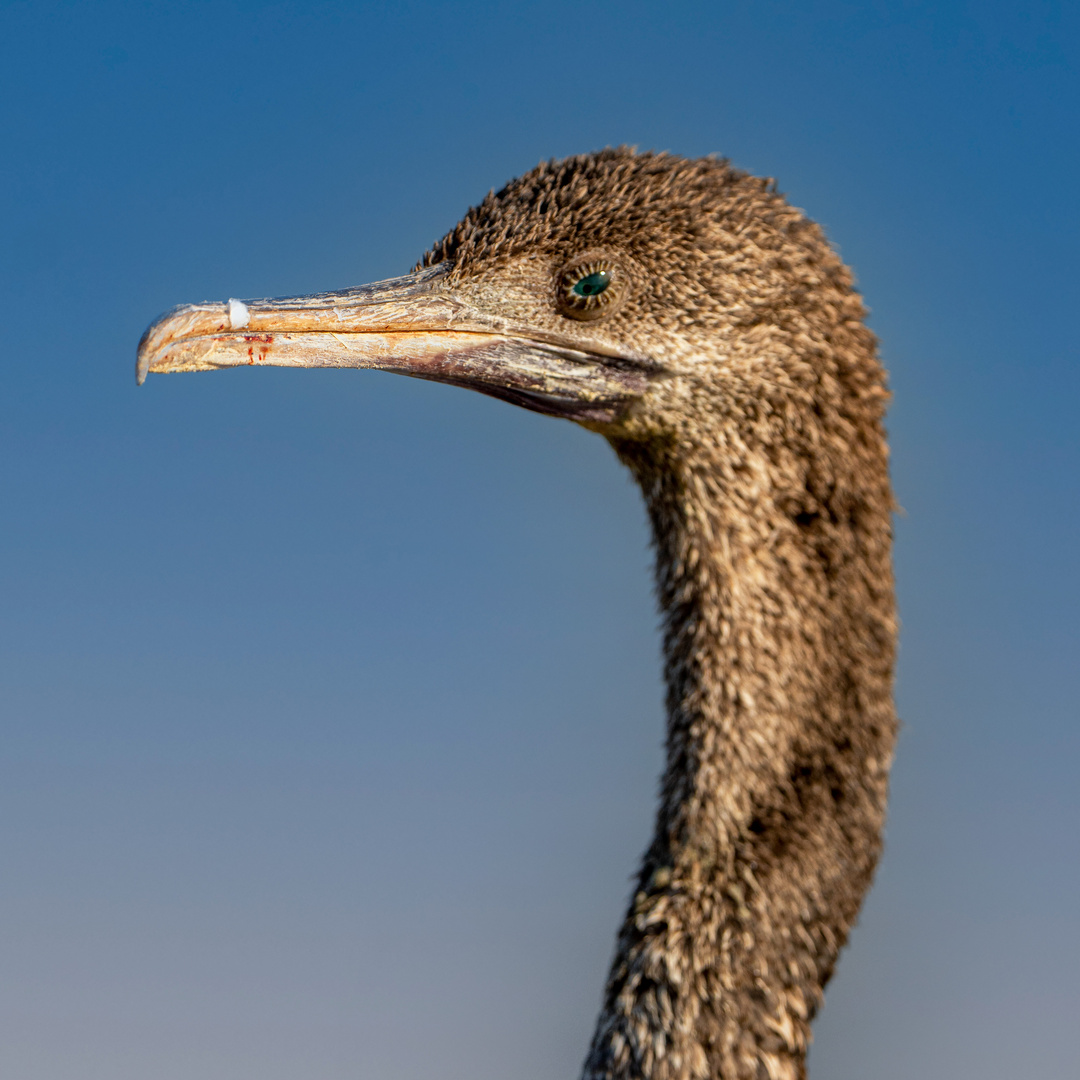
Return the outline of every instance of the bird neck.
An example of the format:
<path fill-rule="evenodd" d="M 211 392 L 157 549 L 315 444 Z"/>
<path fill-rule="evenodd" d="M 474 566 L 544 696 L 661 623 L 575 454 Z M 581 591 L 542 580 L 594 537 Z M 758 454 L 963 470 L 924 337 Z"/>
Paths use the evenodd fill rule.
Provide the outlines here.
<path fill-rule="evenodd" d="M 653 525 L 668 690 L 667 759 L 656 826 L 619 939 L 602 1013 L 584 1073 L 586 1080 L 699 1080 L 703 1078 L 793 1080 L 804 1077 L 809 1025 L 872 874 L 879 853 L 895 724 L 891 696 L 894 633 L 890 561 L 890 502 L 883 436 L 875 419 L 860 443 L 824 464 L 803 451 L 742 439 L 739 456 L 731 445 L 628 443 L 615 446 L 642 486 Z"/>

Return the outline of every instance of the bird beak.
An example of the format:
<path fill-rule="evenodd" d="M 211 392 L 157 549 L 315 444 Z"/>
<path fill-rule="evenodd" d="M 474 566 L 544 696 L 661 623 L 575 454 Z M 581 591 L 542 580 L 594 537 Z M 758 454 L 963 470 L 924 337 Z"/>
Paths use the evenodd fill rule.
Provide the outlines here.
<path fill-rule="evenodd" d="M 375 368 L 471 388 L 541 412 L 587 422 L 612 423 L 644 390 L 652 365 L 640 358 L 613 354 L 601 344 L 583 346 L 554 334 L 534 331 L 477 309 L 444 284 L 448 267 L 441 265 L 399 278 L 343 291 L 295 298 L 190 305 L 176 308 L 149 327 L 139 344 L 136 375 L 140 385 L 149 372 L 197 371 L 248 365 Z"/>

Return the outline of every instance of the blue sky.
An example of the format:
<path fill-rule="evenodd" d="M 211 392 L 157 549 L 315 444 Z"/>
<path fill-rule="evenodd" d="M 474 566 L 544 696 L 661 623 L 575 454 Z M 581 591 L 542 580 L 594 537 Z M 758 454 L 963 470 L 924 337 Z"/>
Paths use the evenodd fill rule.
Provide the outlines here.
<path fill-rule="evenodd" d="M 623 143 L 693 155 L 718 152 L 778 185 L 823 225 L 858 274 L 891 375 L 899 591 L 904 627 L 898 694 L 903 721 L 884 864 L 818 1023 L 811 1075 L 839 1080 L 1073 1075 L 1080 958 L 1080 734 L 1077 677 L 1080 528 L 1077 341 L 1077 12 L 1071 4 L 999 3 L 48 4 L 0 3 L 0 296 L 0 724 L 0 1073 L 25 1080 L 340 1079 L 555 1080 L 575 1075 L 586 1046 L 630 875 L 649 834 L 663 731 L 646 522 L 635 491 L 602 441 L 577 428 L 457 390 L 375 373 L 254 370 L 133 382 L 134 347 L 147 322 L 179 301 L 315 292 L 403 273 L 473 202 L 541 159 Z"/>

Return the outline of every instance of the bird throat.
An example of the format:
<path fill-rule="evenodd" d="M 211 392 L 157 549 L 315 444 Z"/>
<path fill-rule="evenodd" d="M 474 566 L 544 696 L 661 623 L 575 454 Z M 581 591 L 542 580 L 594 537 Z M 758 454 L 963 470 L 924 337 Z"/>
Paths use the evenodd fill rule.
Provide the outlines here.
<path fill-rule="evenodd" d="M 584 1071 L 584 1080 L 744 1080 L 802 1080 L 812 1018 L 871 879 L 880 850 L 895 724 L 891 693 L 895 630 L 889 557 L 891 503 L 881 430 L 848 458 L 848 481 L 832 470 L 832 497 L 792 499 L 821 465 L 792 454 L 794 476 L 777 476 L 775 451 L 732 469 L 730 445 L 617 443 L 615 449 L 640 482 L 652 521 L 668 687 L 667 760 L 656 827 L 621 931 L 598 1025 Z"/>

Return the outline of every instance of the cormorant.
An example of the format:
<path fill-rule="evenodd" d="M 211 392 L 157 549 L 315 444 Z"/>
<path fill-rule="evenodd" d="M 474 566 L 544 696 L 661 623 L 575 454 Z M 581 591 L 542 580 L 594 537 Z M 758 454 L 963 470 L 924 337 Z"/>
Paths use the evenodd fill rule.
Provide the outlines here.
<path fill-rule="evenodd" d="M 882 419 L 889 392 L 851 275 L 819 230 L 766 182 L 714 158 L 696 160 L 620 148 L 543 164 L 476 205 L 406 276 L 345 291 L 292 299 L 200 304 L 178 308 L 150 327 L 139 346 L 137 373 L 212 369 L 247 364 L 378 368 L 475 389 L 544 413 L 573 420 L 607 438 L 642 488 L 652 525 L 667 686 L 667 760 L 655 829 L 621 930 L 600 1017 L 584 1068 L 584 1080 L 793 1080 L 804 1077 L 810 1024 L 878 861 L 896 724 L 891 692 L 896 629 L 891 564 L 891 496 Z"/>

